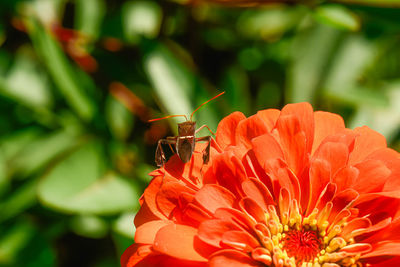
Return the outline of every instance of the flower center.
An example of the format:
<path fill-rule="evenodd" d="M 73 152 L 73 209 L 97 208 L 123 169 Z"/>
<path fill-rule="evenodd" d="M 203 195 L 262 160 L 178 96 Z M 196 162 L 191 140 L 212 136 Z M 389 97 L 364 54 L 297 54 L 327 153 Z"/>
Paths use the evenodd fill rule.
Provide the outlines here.
<path fill-rule="evenodd" d="M 303 229 L 299 231 L 297 230 L 292 230 L 286 233 L 282 240 L 283 244 L 283 248 L 287 253 L 289 257 L 294 257 L 297 262 L 308 262 L 312 260 L 317 256 L 320 251 L 322 247 L 322 241 L 318 238 L 318 234 L 314 231 L 307 231 Z"/>
<path fill-rule="evenodd" d="M 291 204 L 286 206 L 288 208 L 277 211 L 274 205 L 268 206 L 268 210 L 265 214 L 265 219 L 263 223 L 257 223 L 255 230 L 262 245 L 262 249 L 258 249 L 253 252 L 253 258 L 269 266 L 289 266 L 293 267 L 298 266 L 361 266 L 358 261 L 362 251 L 369 249 L 367 245 L 363 244 L 357 244 L 351 234 L 343 234 L 343 228 L 348 223 L 347 219 L 350 213 L 342 212 L 343 216 L 336 216 L 336 219 L 332 221 L 328 220 L 332 207 L 332 203 L 328 203 L 321 211 L 315 208 L 308 216 L 304 217 L 299 211 L 299 207 L 294 199 Z"/>

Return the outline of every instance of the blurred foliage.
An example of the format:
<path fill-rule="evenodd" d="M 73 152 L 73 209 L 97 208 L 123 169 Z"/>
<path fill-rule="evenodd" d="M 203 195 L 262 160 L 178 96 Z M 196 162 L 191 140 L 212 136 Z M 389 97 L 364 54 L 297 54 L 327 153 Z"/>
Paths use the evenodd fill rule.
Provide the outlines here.
<path fill-rule="evenodd" d="M 139 207 L 138 199 L 149 181 L 148 173 L 154 168 L 154 153 L 157 140 L 167 135 L 176 135 L 176 124 L 181 118 L 148 123 L 148 119 L 172 114 L 189 114 L 199 105 L 221 91 L 227 91 L 224 96 L 210 103 L 194 116 L 199 125 L 206 124 L 215 130 L 219 119 L 235 110 L 240 110 L 248 116 L 264 108 L 280 108 L 287 102 L 309 101 L 315 108 L 340 113 L 350 128 L 366 124 L 384 134 L 392 147 L 400 148 L 400 15 L 400 0 L 350 0 L 311 2 L 301 5 L 272 4 L 260 7 L 236 8 L 199 3 L 193 6 L 178 4 L 187 1 L 167 1 L 137 0 L 124 1 L 98 0 L 47 0 L 17 1 L 0 1 L 0 266 L 118 266 L 120 254 L 132 243 L 134 233 L 133 218 Z"/>

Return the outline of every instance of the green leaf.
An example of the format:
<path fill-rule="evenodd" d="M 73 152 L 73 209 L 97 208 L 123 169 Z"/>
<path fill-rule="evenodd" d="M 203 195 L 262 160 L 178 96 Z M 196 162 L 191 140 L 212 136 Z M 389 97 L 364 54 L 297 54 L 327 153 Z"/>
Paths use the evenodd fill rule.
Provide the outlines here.
<path fill-rule="evenodd" d="M 123 140 L 127 139 L 131 133 L 133 127 L 134 119 L 132 114 L 121 102 L 117 100 L 113 97 L 109 96 L 106 103 L 106 119 L 112 134 L 118 139 Z"/>
<path fill-rule="evenodd" d="M 17 255 L 33 236 L 34 234 L 34 230 L 33 226 L 26 221 L 22 221 L 14 224 L 11 228 L 7 229 L 7 231 L 3 231 L 0 236 L 0 264 L 12 264 L 16 261 Z"/>
<path fill-rule="evenodd" d="M 328 5 L 323 5 L 316 8 L 315 13 L 316 19 L 326 24 L 331 25 L 340 29 L 343 29 L 351 31 L 355 31 L 359 30 L 361 25 L 360 20 L 355 14 L 345 7 L 341 5 L 330 4 Z"/>
<path fill-rule="evenodd" d="M 383 104 L 373 104 L 363 101 L 358 101 L 359 107 L 349 123 L 349 127 L 353 128 L 358 126 L 367 125 L 373 129 L 376 130 L 385 136 L 389 142 L 394 141 L 398 134 L 400 122 L 400 111 L 399 107 L 400 103 L 400 80 L 396 80 L 384 85 L 383 92 L 375 94 L 375 100 L 386 96 L 387 101 Z"/>
<path fill-rule="evenodd" d="M 17 215 L 36 204 L 36 197 L 37 181 L 33 180 L 25 183 L 16 190 L 6 199 L 0 203 L 0 210 L 2 211 L 0 214 L 0 222 L 4 221 Z"/>
<path fill-rule="evenodd" d="M 134 236 L 135 231 L 134 218 L 136 213 L 132 212 L 128 212 L 126 213 L 122 213 L 120 217 L 115 220 L 112 226 L 112 229 L 117 233 L 128 238 L 133 238 Z"/>
<path fill-rule="evenodd" d="M 344 91 L 348 88 L 354 88 L 358 87 L 358 80 L 371 63 L 376 56 L 377 49 L 378 47 L 372 42 L 368 42 L 367 39 L 360 35 L 351 35 L 343 41 L 335 52 L 335 56 L 331 63 L 332 65 L 324 85 L 329 94 L 335 94 Z"/>
<path fill-rule="evenodd" d="M 92 98 L 87 94 L 88 90 L 85 90 L 79 82 L 78 76 L 58 44 L 36 21 L 31 21 L 31 25 L 29 33 L 32 39 L 35 49 L 43 59 L 46 65 L 48 70 L 61 94 L 65 97 L 66 100 L 79 116 L 85 120 L 91 120 L 95 114 L 96 108 Z"/>
<path fill-rule="evenodd" d="M 45 74 L 33 60 L 22 53 L 18 53 L 13 65 L 4 77 L 0 76 L 0 93 L 15 100 L 20 103 L 40 110 L 51 107 L 53 99 L 50 91 L 48 78 Z"/>
<path fill-rule="evenodd" d="M 321 83 L 329 66 L 330 58 L 340 37 L 340 32 L 333 28 L 322 25 L 317 25 L 299 34 L 294 40 L 291 50 L 292 50 L 292 63 L 288 73 L 289 75 L 288 80 L 287 97 L 286 102 L 298 102 L 307 101 L 314 104 L 315 98 L 315 94 Z"/>
<path fill-rule="evenodd" d="M 182 114 L 186 115 L 190 114 L 193 109 L 189 99 L 194 96 L 194 90 L 195 78 L 193 74 L 175 57 L 172 54 L 165 46 L 158 45 L 148 53 L 144 60 L 145 70 L 156 93 L 162 105 L 168 114 Z M 177 119 L 174 121 L 181 121 L 181 119 Z"/>
<path fill-rule="evenodd" d="M 127 1 L 122 7 L 122 15 L 125 38 L 129 41 L 135 43 L 139 40 L 142 35 L 148 38 L 155 38 L 158 34 L 160 30 L 162 18 L 162 10 L 156 2 L 150 1 Z"/>
<path fill-rule="evenodd" d="M 296 26 L 299 21 L 306 13 L 306 9 L 301 6 L 288 8 L 288 7 L 277 6 L 266 9 L 249 9 L 242 13 L 238 19 L 237 26 L 239 33 L 246 37 L 256 39 L 275 39 L 280 37 L 288 30 Z"/>
<path fill-rule="evenodd" d="M 104 0 L 75 0 L 76 5 L 75 28 L 79 31 L 86 35 L 93 41 L 97 39 L 100 33 L 102 21 L 105 14 L 105 8 L 106 8 Z"/>
<path fill-rule="evenodd" d="M 67 150 L 79 145 L 83 140 L 79 138 L 77 133 L 72 133 L 64 131 L 55 131 L 50 134 L 42 136 L 27 144 L 16 154 L 8 160 L 7 171 L 8 176 L 18 175 L 24 178 L 43 167 Z"/>
<path fill-rule="evenodd" d="M 70 155 L 56 166 L 42 179 L 38 189 L 39 198 L 43 204 L 49 207 L 63 212 L 70 213 L 109 214 L 113 214 L 130 209 L 138 205 L 137 201 L 139 196 L 133 181 L 125 179 L 110 171 L 106 172 L 106 165 L 102 153 L 101 147 L 97 144 L 92 143 L 84 146 Z"/>
<path fill-rule="evenodd" d="M 338 3 L 349 4 L 354 4 L 371 6 L 382 7 L 393 8 L 400 7 L 400 1 L 398 0 L 336 0 L 334 1 Z"/>
<path fill-rule="evenodd" d="M 243 68 L 237 67 L 232 67 L 227 70 L 223 78 L 222 84 L 221 84 L 220 88 L 222 88 L 226 91 L 226 95 L 221 97 L 228 101 L 230 106 L 235 108 L 235 110 L 239 110 L 245 114 L 250 114 L 250 106 L 249 83 L 249 79 L 247 74 Z"/>
<path fill-rule="evenodd" d="M 73 217 L 70 222 L 70 226 L 73 231 L 77 234 L 85 237 L 92 238 L 102 238 L 106 236 L 108 232 L 108 226 L 107 222 L 103 219 L 97 216 L 89 215 L 79 215 Z"/>

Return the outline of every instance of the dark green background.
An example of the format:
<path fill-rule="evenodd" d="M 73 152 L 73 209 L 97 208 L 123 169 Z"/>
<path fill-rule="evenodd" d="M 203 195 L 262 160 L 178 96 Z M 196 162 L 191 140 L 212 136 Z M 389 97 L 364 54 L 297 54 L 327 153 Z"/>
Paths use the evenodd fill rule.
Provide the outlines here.
<path fill-rule="evenodd" d="M 172 1 L 41 0 L 31 1 L 0 1 L 0 266 L 118 266 L 120 254 L 134 241 L 133 217 L 139 206 L 138 200 L 150 178 L 147 174 L 154 168 L 155 141 L 166 135 L 174 135 L 180 118 L 147 124 L 147 119 L 172 114 L 189 114 L 197 106 L 219 92 L 226 91 L 225 95 L 207 105 L 195 115 L 198 124 L 208 124 L 214 131 L 219 120 L 237 109 L 248 115 L 265 108 L 281 108 L 285 103 L 307 101 L 317 109 L 339 113 L 344 117 L 348 127 L 367 125 L 385 135 L 390 146 L 399 149 L 400 95 L 400 13 L 398 0 L 370 0 L 357 3 L 310 2 L 306 5 L 272 5 L 261 8 L 237 8 L 207 5 L 188 6 Z M 67 47 L 72 43 L 56 41 L 53 25 L 57 22 L 65 28 L 81 31 L 80 43 L 72 50 L 92 57 L 98 66 L 91 73 L 80 69 Z M 125 96 L 114 98 L 115 81 L 125 85 Z M 105 44 L 111 36 L 118 45 L 110 51 Z M 136 109 L 127 110 L 127 103 L 135 99 Z M 127 94 L 129 89 L 135 96 Z"/>

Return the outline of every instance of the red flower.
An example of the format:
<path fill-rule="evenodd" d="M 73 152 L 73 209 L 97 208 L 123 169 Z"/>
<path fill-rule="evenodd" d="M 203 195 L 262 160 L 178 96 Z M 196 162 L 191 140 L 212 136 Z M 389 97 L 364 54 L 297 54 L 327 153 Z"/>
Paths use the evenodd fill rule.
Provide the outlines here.
<path fill-rule="evenodd" d="M 400 155 L 387 147 L 383 136 L 367 127 L 346 130 L 341 116 L 325 112 L 314 112 L 308 103 L 286 105 L 282 110 L 263 110 L 248 118 L 238 111 L 220 121 L 212 149 L 209 164 L 203 166 L 201 148 L 199 144 L 191 161 L 184 165 L 176 155 L 165 166 L 151 173 L 154 177 L 141 198 L 141 208 L 135 219 L 136 230 L 135 243 L 126 250 L 121 259 L 121 266 L 332 266 L 396 266 L 400 264 Z"/>

